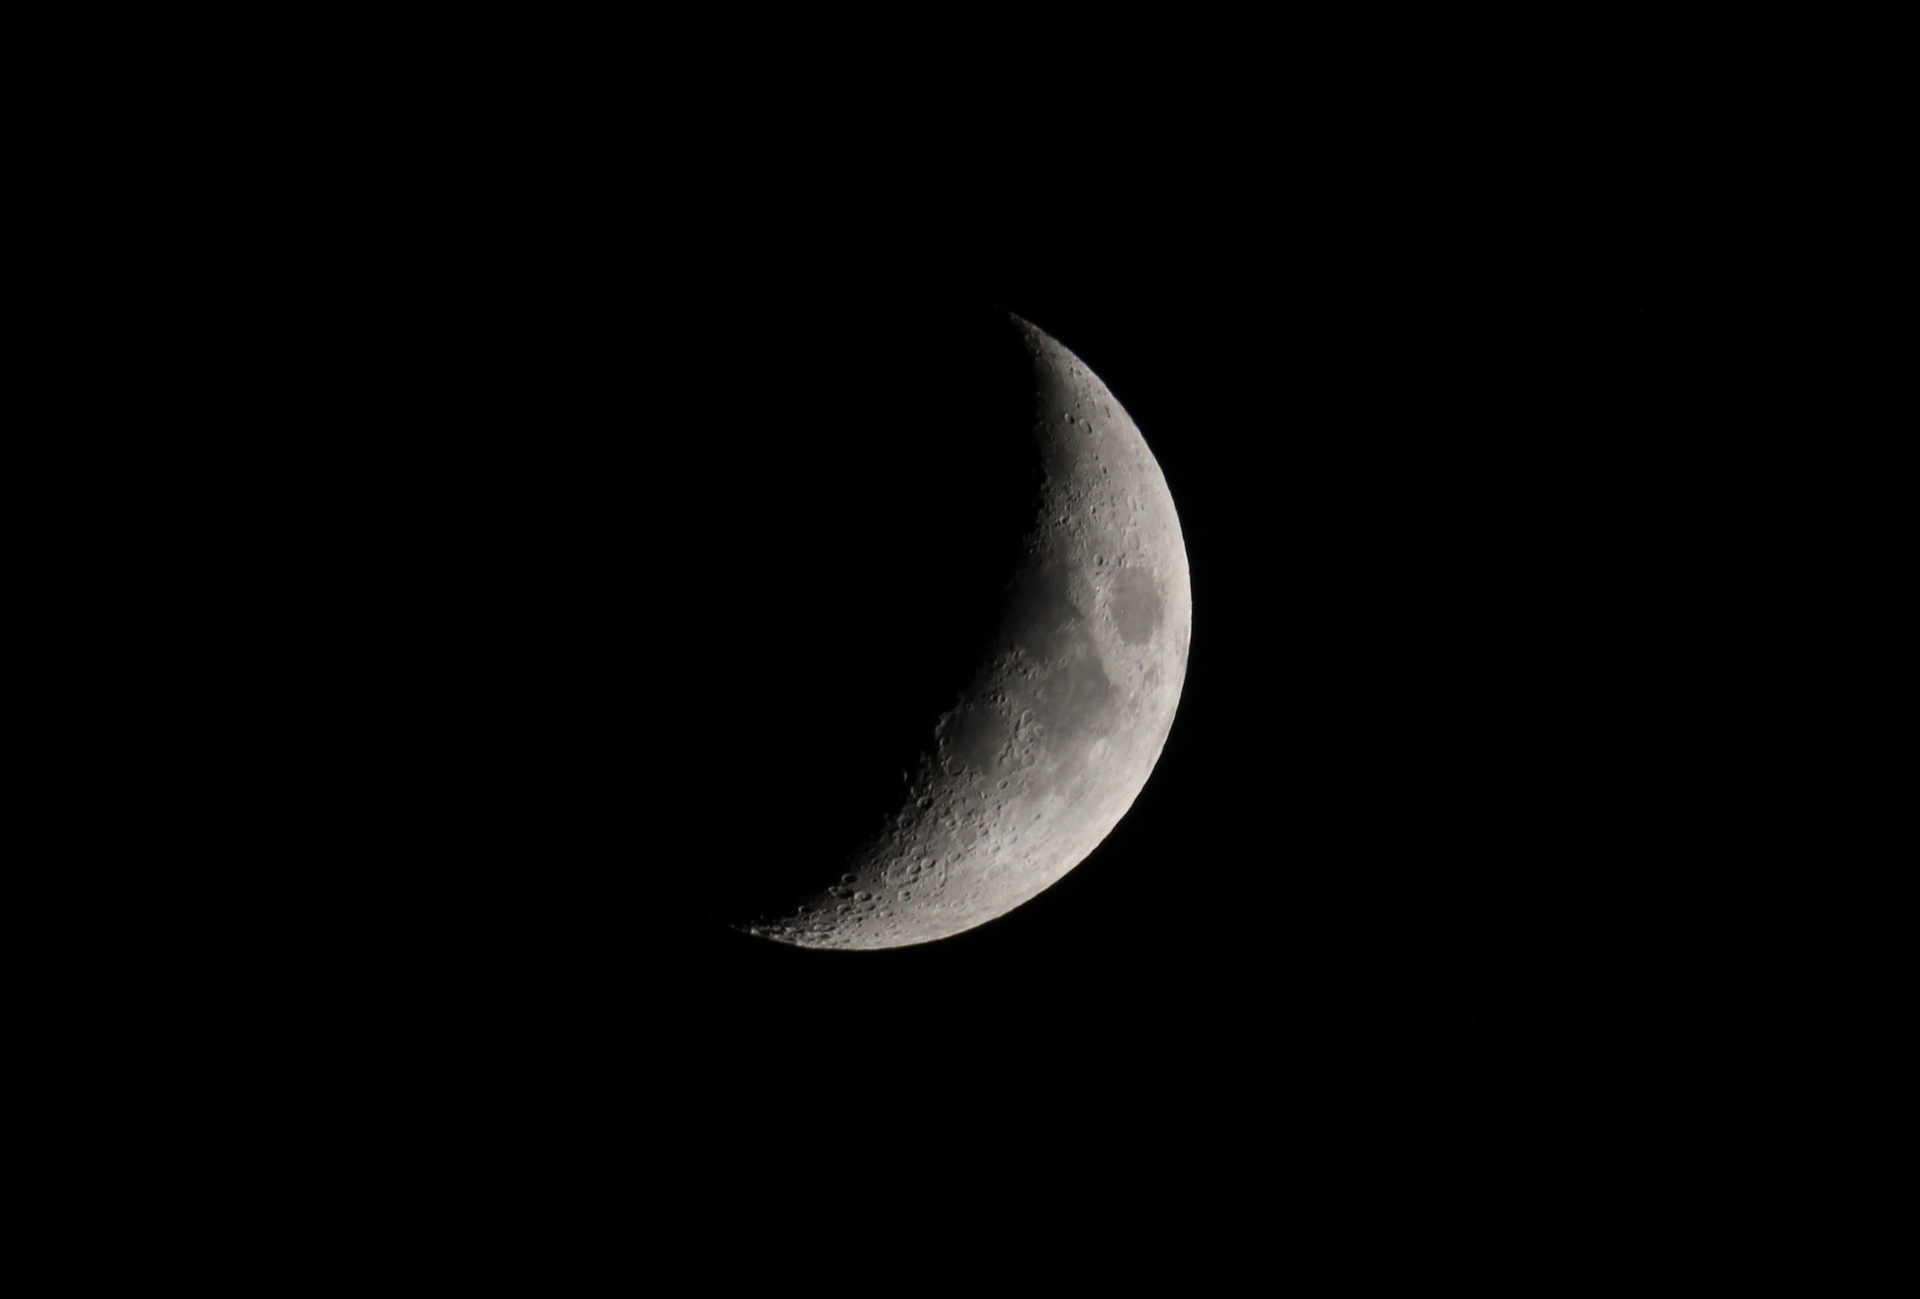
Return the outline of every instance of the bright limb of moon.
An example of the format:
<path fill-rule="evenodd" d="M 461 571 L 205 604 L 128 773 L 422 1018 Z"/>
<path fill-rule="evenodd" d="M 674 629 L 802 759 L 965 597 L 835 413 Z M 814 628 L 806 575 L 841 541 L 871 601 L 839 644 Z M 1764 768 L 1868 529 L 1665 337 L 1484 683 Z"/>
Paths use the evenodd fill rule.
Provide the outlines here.
<path fill-rule="evenodd" d="M 840 877 L 793 912 L 747 926 L 748 932 L 812 949 L 879 949 L 920 944 L 960 933 L 1005 914 L 1058 881 L 1101 843 L 1131 807 L 1163 751 L 1182 691 L 1190 639 L 1191 599 L 1188 564 L 1179 522 L 1163 474 L 1132 419 L 1084 363 L 1038 328 L 1013 318 L 1033 372 L 1032 443 L 1045 473 L 1039 504 L 990 654 L 953 709 L 940 716 L 898 813 L 847 862 Z"/>

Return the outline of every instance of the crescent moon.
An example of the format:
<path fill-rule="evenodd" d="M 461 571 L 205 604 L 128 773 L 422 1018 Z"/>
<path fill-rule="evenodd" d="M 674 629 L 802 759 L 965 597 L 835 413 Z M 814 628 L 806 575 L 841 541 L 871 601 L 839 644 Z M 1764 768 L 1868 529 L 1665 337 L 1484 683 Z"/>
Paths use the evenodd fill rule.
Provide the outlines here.
<path fill-rule="evenodd" d="M 989 654 L 952 709 L 939 716 L 900 810 L 846 862 L 840 877 L 794 910 L 741 926 L 746 932 L 803 948 L 884 950 L 947 938 L 1006 914 L 1061 879 L 1108 836 L 1143 789 L 1166 743 L 1182 690 L 1189 652 L 1191 598 L 1188 562 L 1178 518 L 1163 474 L 1133 420 L 1090 369 L 1062 345 L 1023 319 L 1011 318 L 1033 374 L 1032 448 L 1044 473 L 1036 510 Z"/>

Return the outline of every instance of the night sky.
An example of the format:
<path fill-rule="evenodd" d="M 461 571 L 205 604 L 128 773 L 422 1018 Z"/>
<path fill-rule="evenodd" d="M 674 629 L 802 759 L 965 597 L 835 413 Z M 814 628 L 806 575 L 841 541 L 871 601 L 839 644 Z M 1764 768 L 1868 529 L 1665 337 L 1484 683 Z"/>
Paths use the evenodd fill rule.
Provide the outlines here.
<path fill-rule="evenodd" d="M 179 201 L 141 254 L 140 312 L 179 346 L 142 399 L 173 416 L 125 464 L 127 484 L 177 483 L 121 571 L 109 613 L 132 652 L 123 743 L 139 862 L 101 875 L 102 958 L 87 967 L 101 1077 L 146 1076 L 130 1129 L 209 1159 L 316 1161 L 358 1201 L 405 1203 L 416 1180 L 557 1180 L 604 1212 L 645 1191 L 749 1236 L 852 1184 L 907 1202 L 941 1184 L 960 1215 L 1033 1224 L 1062 1202 L 1098 1208 L 1109 1256 L 1134 1221 L 1264 1249 L 1279 1220 L 1345 1223 L 1495 1185 L 1508 1193 L 1658 1175 L 1718 1196 L 1744 1177 L 1722 1136 L 1743 1079 L 1854 1046 L 1807 981 L 1840 948 L 1867 978 L 1885 953 L 1842 937 L 1880 875 L 1852 826 L 1891 782 L 1845 741 L 1878 649 L 1831 562 L 1832 521 L 1891 526 L 1846 499 L 1876 461 L 1837 453 L 1838 426 L 1874 428 L 1833 327 L 1838 273 L 1780 257 L 1764 222 L 1793 132 L 1706 111 L 1682 132 L 1622 115 L 1540 117 L 1511 103 L 1183 83 L 1182 105 L 957 84 L 938 125 L 831 89 L 805 119 L 650 92 L 612 116 L 480 79 L 415 101 L 357 63 L 269 132 L 181 153 L 165 173 Z M 915 369 L 915 347 L 996 306 L 1026 317 L 1080 355 L 1133 415 L 1165 473 L 1185 531 L 1195 600 L 1190 667 L 1173 733 L 1145 792 L 1106 842 L 1054 889 L 985 928 L 926 947 L 865 955 L 793 951 L 727 930 L 728 881 L 777 859 L 830 855 L 908 755 L 899 734 L 964 659 L 1000 517 L 971 509 L 977 465 L 944 472 L 915 430 L 961 401 L 964 340 Z"/>

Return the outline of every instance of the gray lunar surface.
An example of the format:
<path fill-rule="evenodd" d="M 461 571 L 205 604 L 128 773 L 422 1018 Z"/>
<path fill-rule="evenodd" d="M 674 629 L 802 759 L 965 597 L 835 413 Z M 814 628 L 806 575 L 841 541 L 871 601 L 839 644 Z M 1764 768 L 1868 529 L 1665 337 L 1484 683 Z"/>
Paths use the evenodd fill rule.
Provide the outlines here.
<path fill-rule="evenodd" d="M 792 913 L 747 925 L 748 932 L 793 945 L 832 949 L 879 949 L 919 944 L 957 934 L 1009 912 L 1059 880 L 1103 842 L 1139 795 L 1163 750 L 1182 691 L 1192 621 L 1189 570 L 1179 522 L 1163 474 L 1134 423 L 1100 380 L 1063 346 L 1027 322 L 1019 323 L 1034 375 L 1033 434 L 1045 473 L 1039 508 L 1011 583 L 1003 622 L 988 658 L 952 709 L 940 716 L 909 784 L 904 805 L 877 836 L 854 852 L 838 879 Z"/>

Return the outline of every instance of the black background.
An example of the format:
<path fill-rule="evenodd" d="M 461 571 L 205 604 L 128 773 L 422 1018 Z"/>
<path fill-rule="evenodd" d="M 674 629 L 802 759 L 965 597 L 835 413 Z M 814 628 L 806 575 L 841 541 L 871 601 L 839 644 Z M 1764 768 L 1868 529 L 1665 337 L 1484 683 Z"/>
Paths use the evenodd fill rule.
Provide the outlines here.
<path fill-rule="evenodd" d="M 1790 1194 L 1778 1161 L 1847 1137 L 1777 1118 L 1815 1058 L 1849 1078 L 1876 1072 L 1858 989 L 1882 982 L 1892 956 L 1856 927 L 1892 869 L 1860 825 L 1894 782 L 1855 737 L 1889 652 L 1853 592 L 1894 524 L 1866 501 L 1889 432 L 1863 378 L 1887 357 L 1855 280 L 1795 205 L 1827 158 L 1819 133 L 1787 114 L 1713 100 L 1676 116 L 1609 99 L 1200 75 L 1097 94 L 1040 55 L 1021 73 L 806 80 L 765 94 L 646 70 L 587 83 L 439 51 L 351 56 L 289 96 L 268 57 L 226 82 L 204 120 L 136 128 L 142 211 L 99 287 L 115 342 L 163 340 L 114 401 L 136 427 L 113 467 L 138 544 L 115 551 L 106 607 L 118 703 L 97 711 L 128 850 L 90 872 L 89 1082 L 141 1147 L 246 1184 L 296 1173 L 363 1215 L 540 1184 L 586 1234 L 722 1221 L 744 1249 L 797 1222 L 850 1235 L 918 1222 L 1008 1239 L 1085 1212 L 1077 1247 L 1124 1260 L 1132 1233 L 1279 1251 L 1274 1236 L 1456 1210 L 1572 1230 L 1697 1233 L 1709 1204 Z M 965 657 L 968 558 L 1003 536 L 950 447 L 971 320 L 996 303 L 1051 332 L 1102 377 L 1144 430 L 1178 505 L 1193 572 L 1192 658 L 1178 720 L 1152 781 L 1110 839 L 1054 889 L 981 930 L 918 949 L 844 956 L 760 944 L 718 924 L 736 875 L 832 843 L 849 806 L 887 797 L 905 699 Z"/>

